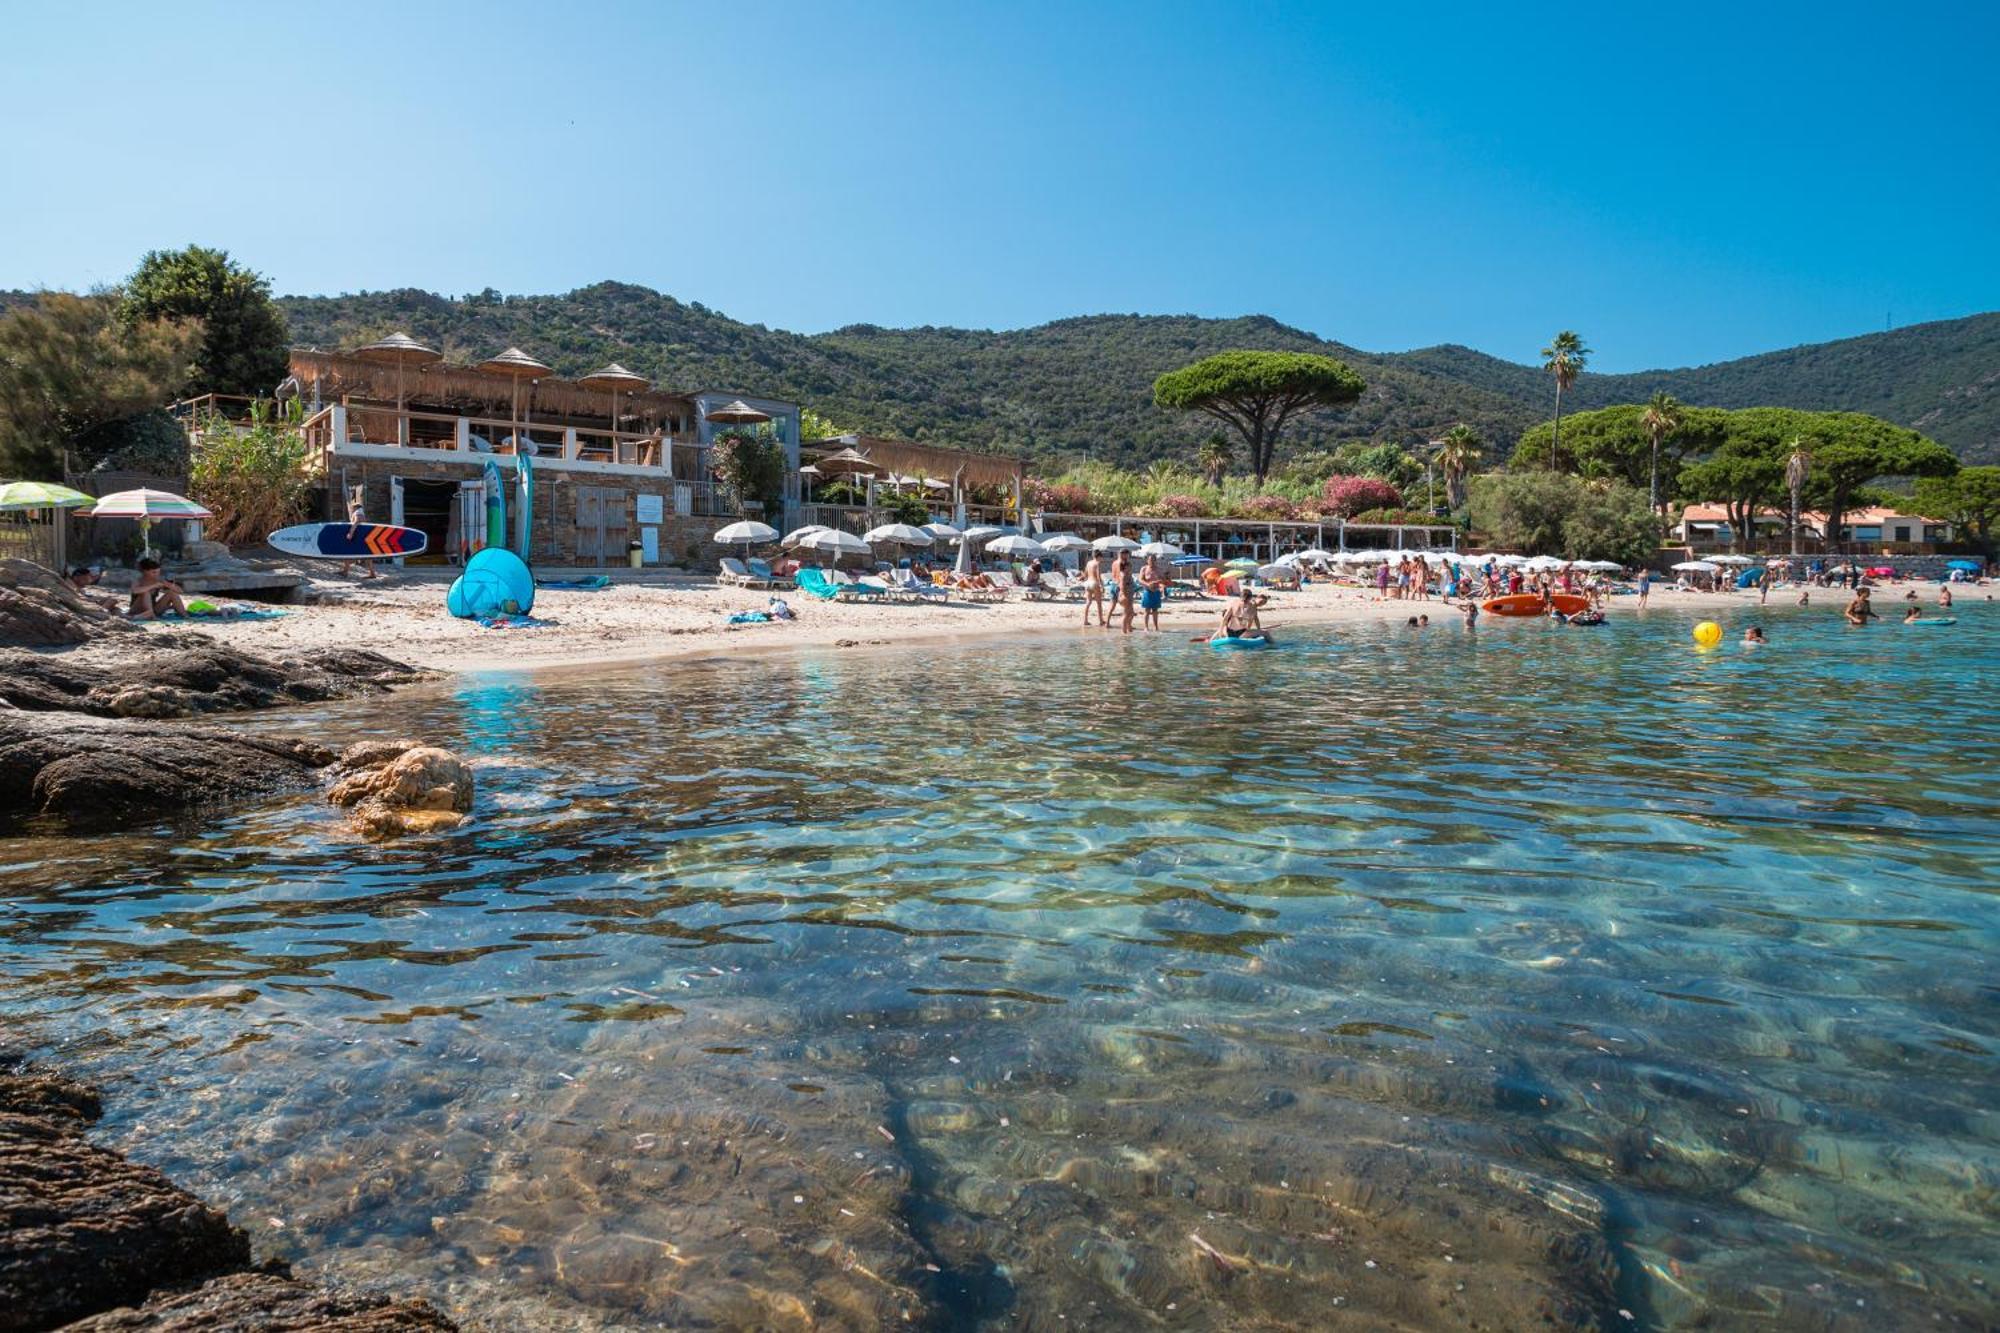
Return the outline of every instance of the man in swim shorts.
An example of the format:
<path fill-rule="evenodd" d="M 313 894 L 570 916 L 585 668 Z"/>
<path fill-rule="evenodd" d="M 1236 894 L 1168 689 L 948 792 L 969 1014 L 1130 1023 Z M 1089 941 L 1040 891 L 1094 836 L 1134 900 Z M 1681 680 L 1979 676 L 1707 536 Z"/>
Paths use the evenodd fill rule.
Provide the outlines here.
<path fill-rule="evenodd" d="M 1143 612 L 1143 625 L 1146 630 L 1157 633 L 1160 629 L 1159 612 L 1163 604 L 1167 580 L 1161 570 L 1156 556 L 1149 554 L 1145 560 L 1139 575 L 1140 591 L 1140 605 Z"/>
<path fill-rule="evenodd" d="M 1252 590 L 1245 584 L 1236 600 L 1224 610 L 1218 632 L 1213 637 L 1262 639 L 1267 644 L 1275 647 L 1275 639 L 1261 625 Z"/>

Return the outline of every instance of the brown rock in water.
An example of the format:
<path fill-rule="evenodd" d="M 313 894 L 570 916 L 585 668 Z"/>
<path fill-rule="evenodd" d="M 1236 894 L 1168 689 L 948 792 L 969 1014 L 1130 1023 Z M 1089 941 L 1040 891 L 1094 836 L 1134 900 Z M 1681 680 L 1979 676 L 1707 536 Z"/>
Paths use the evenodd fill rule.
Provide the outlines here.
<path fill-rule="evenodd" d="M 40 815 L 60 817 L 74 826 L 111 824 L 204 808 L 226 801 L 309 788 L 335 757 L 332 750 L 304 740 L 238 733 L 218 728 L 96 719 L 72 714 L 45 714 L 0 710 L 0 820 Z"/>
<path fill-rule="evenodd" d="M 0 1333 L 53 1329 L 179 1333 L 218 1329 L 296 1333 L 388 1333 L 455 1329 L 454 1323 L 423 1301 L 333 1293 L 291 1278 L 279 1265 L 251 1273 L 249 1238 L 221 1213 L 151 1169 L 84 1140 L 84 1129 L 100 1115 L 95 1090 L 54 1075 L 10 1072 L 0 1052 Z"/>
<path fill-rule="evenodd" d="M 173 1185 L 162 1174 L 85 1141 L 81 1131 L 97 1110 L 89 1091 L 63 1080 L 0 1075 L 0 1333 L 49 1328 L 99 1310 L 142 1299 L 157 1286 L 203 1280 L 248 1265 L 249 1239 L 221 1213 Z"/>
<path fill-rule="evenodd" d="M 334 1293 L 277 1273 L 251 1272 L 216 1278 L 192 1289 L 155 1296 L 140 1307 L 111 1310 L 66 1326 L 65 1333 L 210 1333 L 214 1330 L 265 1330 L 290 1333 L 402 1333 L 419 1330 L 454 1330 L 456 1325 L 426 1302 Z"/>
<path fill-rule="evenodd" d="M 470 769 L 449 751 L 408 740 L 392 742 L 360 742 L 341 754 L 336 771 L 347 773 L 328 794 L 334 805 L 351 808 L 353 826 L 367 838 L 380 839 L 455 827 L 472 807 L 474 784 Z"/>

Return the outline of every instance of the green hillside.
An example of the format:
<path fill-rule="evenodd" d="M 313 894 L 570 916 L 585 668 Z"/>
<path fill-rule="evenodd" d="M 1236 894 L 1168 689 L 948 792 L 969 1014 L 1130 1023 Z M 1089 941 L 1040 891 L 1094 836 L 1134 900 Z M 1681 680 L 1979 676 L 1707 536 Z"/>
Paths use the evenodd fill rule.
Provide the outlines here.
<path fill-rule="evenodd" d="M 746 323 L 635 285 L 605 282 L 563 295 L 504 297 L 492 292 L 456 299 L 416 290 L 282 299 L 296 342 L 343 347 L 401 328 L 465 360 L 517 343 L 571 374 L 617 359 L 672 389 L 727 388 L 795 398 L 846 427 L 981 448 L 1019 450 L 1047 463 L 1068 463 L 1084 456 L 1129 466 L 1164 457 L 1190 458 L 1208 423 L 1153 407 L 1149 389 L 1156 375 L 1214 351 L 1240 347 L 1321 352 L 1350 362 L 1370 383 L 1354 408 L 1301 421 L 1293 446 L 1361 438 L 1424 441 L 1457 421 L 1472 422 L 1503 448 L 1549 411 L 1549 383 L 1540 370 L 1453 345 L 1387 354 L 1359 351 L 1258 315 L 1224 320 L 1179 316 L 1099 315 L 1012 331 L 854 326 L 811 337 Z M 1661 388 L 1692 404 L 1728 407 L 1772 405 L 1867 411 L 1924 431 L 1972 461 L 2000 461 L 2000 312 L 1780 351 L 1702 367 L 1582 377 L 1572 399 L 1580 409 L 1638 400 Z M 0 292 L 0 308 L 27 296 Z"/>

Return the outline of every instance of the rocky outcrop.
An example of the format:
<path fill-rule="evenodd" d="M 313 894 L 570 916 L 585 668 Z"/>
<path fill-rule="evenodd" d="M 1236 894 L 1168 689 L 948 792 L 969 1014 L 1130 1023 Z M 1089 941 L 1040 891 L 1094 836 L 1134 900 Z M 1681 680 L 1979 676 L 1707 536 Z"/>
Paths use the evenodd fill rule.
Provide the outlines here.
<path fill-rule="evenodd" d="M 351 822 L 366 838 L 381 839 L 456 827 L 471 809 L 475 787 L 470 769 L 452 753 L 411 740 L 388 742 L 373 741 L 357 743 L 340 753 L 335 774 L 345 774 L 329 793 L 331 803 L 352 810 Z"/>
<path fill-rule="evenodd" d="M 0 701 L 24 710 L 81 712 L 103 717 L 182 718 L 365 695 L 422 678 L 424 674 L 373 652 L 332 650 L 290 658 L 269 659 L 223 647 L 196 633 L 140 635 L 146 644 L 108 658 L 100 652 L 57 654 L 0 650 Z"/>
<path fill-rule="evenodd" d="M 279 1266 L 251 1273 L 249 1237 L 219 1212 L 158 1173 L 88 1141 L 83 1132 L 100 1112 L 94 1091 L 53 1075 L 12 1072 L 0 1062 L 0 1333 L 20 1333 L 65 1327 L 99 1330 L 343 1330 L 361 1333 L 453 1329 L 451 1321 L 423 1302 L 333 1294 L 292 1279 Z"/>
<path fill-rule="evenodd" d="M 458 1327 L 426 1302 L 336 1293 L 274 1272 L 249 1272 L 213 1279 L 192 1289 L 155 1296 L 137 1309 L 117 1309 L 67 1325 L 63 1333 L 210 1333 L 217 1329 L 295 1333 L 402 1333 L 419 1330 L 451 1330 Z"/>
<path fill-rule="evenodd" d="M 332 750 L 308 741 L 235 732 L 213 727 L 173 726 L 96 719 L 70 714 L 40 714 L 0 710 L 0 819 L 53 815 L 73 826 L 104 826 L 188 811 L 289 790 L 308 790 L 337 756 Z"/>
<path fill-rule="evenodd" d="M 59 646 L 85 643 L 102 634 L 139 634 L 138 628 L 112 615 L 104 606 L 81 595 L 55 572 L 21 558 L 0 559 L 0 645 Z"/>

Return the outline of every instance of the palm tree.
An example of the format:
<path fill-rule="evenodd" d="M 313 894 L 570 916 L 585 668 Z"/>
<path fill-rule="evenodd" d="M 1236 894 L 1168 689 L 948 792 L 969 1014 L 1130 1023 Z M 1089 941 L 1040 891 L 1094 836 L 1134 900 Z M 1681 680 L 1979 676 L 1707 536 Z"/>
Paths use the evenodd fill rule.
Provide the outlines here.
<path fill-rule="evenodd" d="M 1198 454 L 1198 462 L 1210 486 L 1220 487 L 1232 458 L 1232 450 L 1227 436 L 1218 431 L 1211 434 L 1201 445 Z"/>
<path fill-rule="evenodd" d="M 1799 556 L 1799 535 L 1802 494 L 1810 475 L 1813 458 L 1802 436 L 1796 436 L 1792 442 L 1792 451 L 1786 462 L 1785 474 L 1791 500 L 1790 553 L 1795 558 Z"/>
<path fill-rule="evenodd" d="M 1484 441 L 1477 429 L 1465 423 L 1457 423 L 1434 443 L 1433 460 L 1443 474 L 1446 483 L 1448 503 L 1454 511 L 1464 504 L 1465 478 L 1483 454 Z"/>
<path fill-rule="evenodd" d="M 1555 413 L 1550 454 L 1550 470 L 1557 470 L 1559 463 L 1560 421 L 1563 393 L 1572 386 L 1587 362 L 1590 351 L 1576 332 L 1565 330 L 1555 335 L 1550 345 L 1542 350 L 1543 368 L 1554 376 L 1556 388 Z"/>
<path fill-rule="evenodd" d="M 1659 453 L 1663 440 L 1678 431 L 1682 423 L 1681 404 L 1666 391 L 1655 391 L 1639 419 L 1650 439 L 1651 450 L 1650 498 L 1652 507 L 1657 514 L 1661 508 L 1659 481 Z"/>

